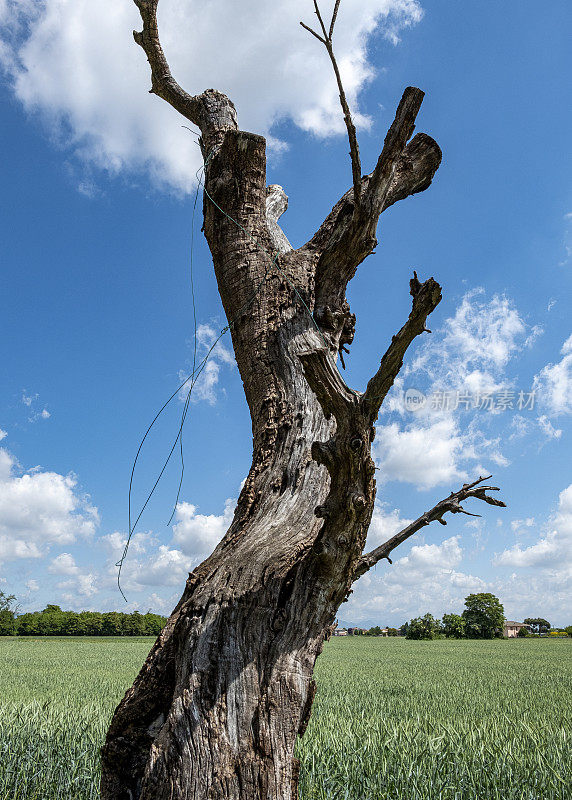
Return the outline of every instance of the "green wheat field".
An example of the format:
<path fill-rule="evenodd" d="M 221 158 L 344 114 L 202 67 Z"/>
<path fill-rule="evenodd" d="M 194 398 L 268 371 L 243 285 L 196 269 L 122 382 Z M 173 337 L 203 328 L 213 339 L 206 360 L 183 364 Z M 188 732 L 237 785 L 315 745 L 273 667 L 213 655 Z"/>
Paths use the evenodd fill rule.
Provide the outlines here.
<path fill-rule="evenodd" d="M 318 692 L 310 725 L 297 750 L 301 763 L 300 800 L 567 800 L 571 799 L 572 640 L 416 641 L 355 637 L 328 641 L 317 665 Z M 56 639 L 2 638 L 0 644 L 0 800 L 88 800 L 97 798 L 98 754 L 112 712 L 150 649 L 152 639 Z"/>

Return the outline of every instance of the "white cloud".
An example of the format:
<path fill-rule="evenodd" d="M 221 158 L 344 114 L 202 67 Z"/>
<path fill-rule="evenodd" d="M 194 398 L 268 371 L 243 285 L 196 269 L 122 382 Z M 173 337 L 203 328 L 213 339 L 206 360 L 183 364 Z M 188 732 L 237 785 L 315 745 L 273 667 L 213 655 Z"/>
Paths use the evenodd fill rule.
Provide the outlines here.
<path fill-rule="evenodd" d="M 450 482 L 454 479 L 467 476 L 459 467 L 459 461 L 463 455 L 464 443 L 455 420 L 451 418 L 438 421 L 426 427 L 412 426 L 403 429 L 396 423 L 378 427 L 374 444 L 374 452 L 381 469 L 382 478 L 410 482 L 423 489 Z"/>
<path fill-rule="evenodd" d="M 180 547 L 183 552 L 194 559 L 203 558 L 210 553 L 222 538 L 232 521 L 235 501 L 231 499 L 226 499 L 224 511 L 221 515 L 208 515 L 198 514 L 196 506 L 186 502 L 178 503 L 176 511 L 176 522 L 173 528 L 173 543 Z"/>
<path fill-rule="evenodd" d="M 539 405 L 547 410 L 548 414 L 556 416 L 566 414 L 572 414 L 572 334 L 564 343 L 561 349 L 562 358 L 558 363 L 546 365 L 534 380 L 534 387 Z M 555 433 L 551 425 L 552 433 L 547 430 L 547 434 L 551 435 L 555 438 L 559 438 L 559 432 Z"/>
<path fill-rule="evenodd" d="M 145 559 L 138 559 L 134 557 L 136 553 L 130 553 L 123 565 L 121 573 L 121 587 L 124 592 L 140 592 L 151 586 L 183 586 L 194 562 L 192 558 L 186 555 L 179 549 L 172 549 L 166 545 L 160 545 L 158 550 Z M 113 563 L 109 565 L 107 573 L 108 577 L 106 584 L 108 588 L 116 585 L 118 569 L 116 565 Z"/>
<path fill-rule="evenodd" d="M 535 523 L 535 520 L 532 516 L 531 518 L 521 519 L 516 519 L 511 521 L 511 530 L 516 534 L 522 533 L 524 528 L 529 528 L 533 527 Z"/>
<path fill-rule="evenodd" d="M 0 61 L 12 77 L 15 94 L 27 110 L 39 112 L 55 136 L 84 160 L 110 172 L 145 168 L 157 182 L 188 192 L 201 160 L 193 137 L 181 128 L 182 118 L 158 98 L 147 93 L 151 81 L 145 56 L 133 41 L 131 31 L 142 27 L 134 2 L 110 0 L 4 0 L 0 8 L 1 41 Z M 186 0 L 170 0 L 159 5 L 159 22 L 162 42 L 176 79 L 192 94 L 213 86 L 229 94 L 237 107 L 241 128 L 269 135 L 276 121 L 289 118 L 301 128 L 321 136 L 345 131 L 335 83 L 325 49 L 299 25 L 299 19 L 314 24 L 312 4 L 305 0 L 271 5 L 263 0 L 240 3 L 223 0 L 200 4 Z M 358 94 L 374 74 L 367 57 L 368 37 L 377 30 L 396 43 L 400 30 L 420 20 L 422 12 L 417 0 L 345 0 L 341 7 L 336 32 L 336 51 L 347 94 L 358 124 L 367 125 L 369 119 L 359 112 Z"/>
<path fill-rule="evenodd" d="M 393 620 L 395 625 L 428 611 L 439 617 L 446 612 L 462 610 L 464 596 L 473 591 L 483 591 L 487 584 L 478 577 L 457 570 L 464 556 L 458 535 L 454 536 L 438 544 L 424 544 L 414 545 L 408 555 L 396 560 L 393 565 L 383 569 L 383 574 L 379 576 L 374 572 L 369 572 L 358 582 L 349 601 L 340 608 L 339 616 L 354 623 L 374 618 L 383 623 Z"/>
<path fill-rule="evenodd" d="M 32 403 L 39 398 L 37 394 L 33 395 L 28 395 L 26 394 L 26 390 L 23 390 L 22 397 L 22 403 L 28 407 L 31 407 Z"/>
<path fill-rule="evenodd" d="M 398 508 L 387 512 L 387 505 L 377 501 L 375 505 L 368 534 L 365 550 L 369 550 L 374 548 L 385 542 L 413 521 L 413 520 L 401 518 Z"/>
<path fill-rule="evenodd" d="M 492 393 L 510 389 L 511 382 L 507 375 L 509 361 L 531 344 L 542 331 L 538 326 L 529 328 L 509 298 L 497 295 L 488 301 L 480 288 L 467 292 L 453 315 L 446 320 L 440 329 L 419 343 L 415 355 L 402 371 L 382 408 L 381 422 L 392 412 L 398 419 L 378 426 L 374 450 L 383 479 L 406 481 L 425 489 L 493 471 L 490 466 L 505 466 L 509 463 L 500 450 L 500 438 L 488 435 L 486 431 L 493 418 L 512 411 L 491 410 L 488 405 L 475 409 L 475 398 L 485 392 Z M 422 390 L 427 401 L 413 413 L 404 407 L 404 390 L 414 388 Z M 513 438 L 525 433 L 529 421 L 520 415 Z M 518 406 L 519 392 L 513 388 L 510 402 L 514 411 Z"/>
<path fill-rule="evenodd" d="M 417 356 L 405 372 L 405 376 L 425 374 L 433 384 L 437 380 L 440 385 L 433 387 L 442 390 L 466 389 L 471 392 L 497 391 L 501 386 L 505 370 L 511 358 L 524 347 L 529 347 L 542 331 L 538 325 L 529 329 L 512 302 L 507 296 L 495 295 L 487 302 L 483 288 L 475 288 L 465 294 L 453 317 L 446 319 L 441 329 L 424 340 Z"/>
<path fill-rule="evenodd" d="M 25 585 L 29 592 L 35 592 L 39 591 L 40 587 L 38 581 L 34 579 L 31 579 L 27 581 Z"/>
<path fill-rule="evenodd" d="M 220 334 L 212 325 L 202 324 L 197 327 L 196 337 L 197 341 L 197 352 L 195 369 L 197 377 L 193 380 L 187 382 L 179 393 L 179 398 L 183 403 L 186 399 L 189 391 L 192 390 L 191 402 L 205 401 L 214 406 L 217 400 L 217 388 L 219 380 L 221 366 L 234 367 L 235 363 L 233 354 L 219 338 Z M 179 379 L 182 381 L 186 379 L 192 369 L 192 362 L 188 371 L 179 370 Z"/>
<path fill-rule="evenodd" d="M 549 439 L 560 439 L 563 433 L 562 429 L 555 428 L 546 415 L 540 415 L 537 420 L 538 426 L 543 434 Z"/>
<path fill-rule="evenodd" d="M 75 575 L 79 573 L 79 569 L 72 555 L 68 553 L 63 553 L 52 560 L 48 568 L 48 572 L 58 575 Z"/>
<path fill-rule="evenodd" d="M 39 558 L 52 544 L 67 545 L 79 539 L 93 536 L 98 522 L 97 509 L 90 505 L 88 499 L 77 492 L 77 479 L 71 474 L 66 476 L 38 468 L 26 473 L 20 474 L 15 460 L 7 450 L 0 448 L 0 560 L 23 558 Z"/>
<path fill-rule="evenodd" d="M 39 394 L 27 394 L 25 388 L 22 393 L 22 397 L 21 399 L 23 404 L 30 409 L 30 416 L 27 420 L 32 423 L 36 422 L 41 419 L 48 419 L 52 416 L 46 407 L 39 411 L 35 407 L 39 398 Z"/>
<path fill-rule="evenodd" d="M 149 597 L 147 603 L 147 607 L 152 609 L 154 613 L 164 614 L 168 616 L 174 608 L 179 598 L 180 594 L 179 592 L 175 592 L 175 593 L 166 598 L 160 596 L 156 593 L 152 593 Z"/>
<path fill-rule="evenodd" d="M 472 421 L 462 429 L 459 420 L 451 415 L 442 417 L 423 419 L 405 426 L 394 423 L 377 427 L 373 450 L 375 460 L 379 466 L 381 480 L 394 480 L 411 483 L 420 489 L 428 489 L 440 485 L 449 485 L 454 481 L 471 479 L 488 472 L 491 462 L 496 466 L 505 466 L 509 463 L 500 452 L 498 439 L 487 438 Z M 482 459 L 486 459 L 487 467 L 482 466 Z"/>
<path fill-rule="evenodd" d="M 494 563 L 498 566 L 507 566 L 513 568 L 533 568 L 545 571 L 552 582 L 557 585 L 564 581 L 569 582 L 572 578 L 572 484 L 560 493 L 557 512 L 551 516 L 545 532 L 540 537 L 536 543 L 528 547 L 518 544 L 504 551 L 495 557 Z"/>
<path fill-rule="evenodd" d="M 97 579 L 95 575 L 90 574 L 77 574 L 67 580 L 58 583 L 56 587 L 62 591 L 62 599 L 68 602 L 75 602 L 78 597 L 91 597 L 98 593 Z"/>
<path fill-rule="evenodd" d="M 214 550 L 232 521 L 235 501 L 228 498 L 223 513 L 206 515 L 197 513 L 197 507 L 187 502 L 180 502 L 176 508 L 172 542 L 154 549 L 157 539 L 151 532 L 133 534 L 128 553 L 121 570 L 121 588 L 126 592 L 145 592 L 151 587 L 182 586 L 191 570 Z M 97 541 L 111 554 L 101 585 L 108 589 L 116 586 L 118 569 L 116 563 L 124 550 L 126 538 L 123 533 L 116 532 L 102 537 Z M 166 605 L 171 605 L 170 599 Z"/>
<path fill-rule="evenodd" d="M 115 533 L 105 535 L 99 538 L 98 542 L 108 550 L 116 561 L 123 553 L 127 540 L 126 535 L 122 532 L 113 532 Z M 133 534 L 129 543 L 129 552 L 136 555 L 140 555 L 146 553 L 149 547 L 157 541 L 152 532 L 139 532 Z"/>

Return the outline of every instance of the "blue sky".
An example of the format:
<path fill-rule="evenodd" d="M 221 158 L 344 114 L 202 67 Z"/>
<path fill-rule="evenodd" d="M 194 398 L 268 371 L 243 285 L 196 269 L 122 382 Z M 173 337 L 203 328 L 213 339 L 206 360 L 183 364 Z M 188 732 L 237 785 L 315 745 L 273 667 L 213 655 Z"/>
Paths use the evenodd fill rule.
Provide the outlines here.
<path fill-rule="evenodd" d="M 408 281 L 413 268 L 443 285 L 443 301 L 431 318 L 432 335 L 412 346 L 400 379 L 380 416 L 375 453 L 378 465 L 378 503 L 369 539 L 373 545 L 469 479 L 491 471 L 509 508 L 470 508 L 483 518 L 452 517 L 447 528 L 434 525 L 361 580 L 339 617 L 349 622 L 398 624 L 418 613 L 459 611 L 469 591 L 495 591 L 511 619 L 542 615 L 556 625 L 569 624 L 572 565 L 572 321 L 572 162 L 568 155 L 572 113 L 567 97 L 571 60 L 568 38 L 572 8 L 565 0 L 548 3 L 475 1 L 345 0 L 340 11 L 337 50 L 357 122 L 364 169 L 372 168 L 404 86 L 417 85 L 427 91 L 417 127 L 437 138 L 444 160 L 430 189 L 395 206 L 382 216 L 377 253 L 362 264 L 348 294 L 359 324 L 346 369 L 349 385 L 362 389 L 391 337 L 409 311 Z M 189 272 L 194 176 L 200 165 L 198 146 L 175 113 L 150 94 L 146 60 L 130 37 L 138 15 L 131 2 L 0 0 L 1 232 L 3 242 L 0 431 L 0 589 L 17 594 L 23 609 L 36 609 L 51 601 L 70 608 L 140 608 L 168 612 L 179 597 L 188 570 L 205 556 L 223 534 L 250 460 L 250 423 L 227 337 L 216 350 L 185 427 L 186 469 L 180 506 L 168 527 L 180 475 L 174 460 L 138 528 L 125 568 L 126 607 L 115 586 L 115 567 L 127 529 L 127 491 L 132 460 L 144 430 L 192 361 L 192 320 Z M 194 93 L 214 84 L 234 98 L 242 127 L 268 135 L 270 181 L 284 186 L 291 204 L 281 223 L 294 246 L 305 242 L 352 180 L 344 131 L 326 56 L 297 23 L 312 20 L 311 0 L 294 0 L 278 10 L 259 0 L 238 11 L 229 0 L 215 0 L 206 7 L 179 0 L 160 9 L 163 40 L 178 81 Z M 199 204 L 193 253 L 201 352 L 225 324 L 207 248 L 201 238 Z M 176 400 L 149 439 L 136 474 L 134 504 L 143 502 L 175 435 L 182 404 Z M 424 393 L 426 404 L 416 414 L 404 408 L 403 393 L 412 387 Z M 485 408 L 443 408 L 444 392 L 451 407 L 464 394 Z M 519 392 L 534 391 L 534 408 L 517 409 Z M 487 410 L 486 391 L 498 405 L 503 392 L 513 408 Z"/>

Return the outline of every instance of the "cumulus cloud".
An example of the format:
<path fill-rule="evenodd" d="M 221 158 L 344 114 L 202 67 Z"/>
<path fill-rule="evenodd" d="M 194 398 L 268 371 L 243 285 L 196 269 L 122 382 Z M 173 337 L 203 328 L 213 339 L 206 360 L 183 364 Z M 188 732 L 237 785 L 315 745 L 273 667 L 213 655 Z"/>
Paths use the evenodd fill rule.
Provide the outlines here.
<path fill-rule="evenodd" d="M 22 474 L 13 456 L 5 448 L 0 448 L 0 560 L 9 560 L 23 558 L 39 558 L 53 545 L 66 545 L 74 542 L 79 538 L 87 538 L 93 536 L 98 523 L 98 511 L 77 490 L 77 479 L 71 474 L 66 476 L 39 468 Z"/>
<path fill-rule="evenodd" d="M 0 62 L 11 77 L 15 95 L 28 111 L 39 112 L 54 136 L 86 162 L 111 172 L 146 169 L 158 183 L 188 192 L 201 161 L 198 147 L 189 133 L 181 128 L 181 117 L 163 101 L 146 93 L 151 81 L 145 56 L 133 42 L 131 31 L 142 26 L 134 2 L 109 0 L 4 0 L 0 6 Z M 241 128 L 265 134 L 280 148 L 272 134 L 274 123 L 289 118 L 302 129 L 323 137 L 344 131 L 335 82 L 325 52 L 313 38 L 298 25 L 300 19 L 313 22 L 312 4 L 302 0 L 273 5 L 260 0 L 243 3 L 221 0 L 205 4 L 182 0 L 172 0 L 159 4 L 160 36 L 176 79 L 192 94 L 213 86 L 229 94 L 237 107 Z M 417 0 L 347 0 L 341 6 L 336 34 L 336 52 L 348 99 L 358 124 L 366 127 L 370 120 L 359 109 L 359 93 L 375 74 L 366 54 L 368 38 L 377 31 L 396 44 L 402 29 L 421 20 L 422 12 Z"/>
<path fill-rule="evenodd" d="M 496 556 L 494 562 L 498 566 L 506 566 L 512 568 L 533 568 L 543 570 L 554 584 L 565 582 L 569 584 L 572 577 L 572 484 L 560 493 L 557 511 L 552 515 L 544 532 L 539 538 L 537 542 L 527 547 L 518 544 L 504 551 Z"/>
<path fill-rule="evenodd" d="M 368 534 L 365 550 L 372 549 L 385 542 L 413 521 L 414 520 L 402 518 L 398 509 L 388 510 L 387 504 L 377 501 L 374 508 Z"/>
<path fill-rule="evenodd" d="M 380 469 L 381 480 L 394 480 L 411 483 L 422 490 L 474 477 L 487 471 L 490 465 L 505 466 L 509 463 L 499 450 L 499 438 L 487 438 L 474 421 L 463 426 L 459 419 L 450 415 L 430 417 L 404 425 L 396 422 L 378 426 L 373 452 Z"/>
<path fill-rule="evenodd" d="M 91 597 L 98 593 L 99 589 L 97 583 L 97 579 L 95 575 L 91 573 L 85 574 L 79 573 L 70 578 L 58 583 L 57 587 L 62 593 L 62 599 L 69 603 L 73 603 L 77 601 L 78 597 L 85 598 Z"/>
<path fill-rule="evenodd" d="M 221 515 L 205 515 L 197 513 L 197 507 L 187 502 L 178 503 L 176 511 L 175 522 L 173 528 L 173 543 L 180 547 L 185 554 L 196 560 L 209 554 L 223 537 L 232 520 L 233 516 L 235 501 L 231 499 L 226 499 L 224 511 Z"/>
<path fill-rule="evenodd" d="M 370 619 L 378 619 L 381 623 L 392 620 L 396 624 L 428 611 L 437 616 L 452 610 L 461 610 L 465 596 L 471 592 L 485 590 L 487 585 L 482 579 L 458 570 L 463 557 L 459 536 L 453 536 L 438 544 L 415 544 L 407 555 L 395 561 L 392 567 L 384 568 L 381 576 L 372 571 L 360 579 L 349 601 L 340 608 L 339 616 L 352 621 L 359 622 Z"/>
<path fill-rule="evenodd" d="M 125 533 L 117 531 L 100 537 L 98 541 L 117 561 L 121 556 L 127 543 L 127 537 Z M 129 547 L 129 551 L 134 554 L 138 555 L 146 553 L 149 547 L 157 541 L 152 532 L 139 532 L 133 534 L 130 540 Z"/>
<path fill-rule="evenodd" d="M 374 453 L 385 478 L 412 483 L 424 490 L 441 484 L 447 484 L 460 477 L 466 477 L 466 473 L 460 469 L 459 463 L 464 454 L 464 441 L 459 431 L 457 422 L 453 419 L 444 419 L 424 427 L 413 425 L 402 429 L 398 423 L 378 427 L 376 439 L 374 443 Z"/>
<path fill-rule="evenodd" d="M 158 549 L 144 558 L 137 558 L 135 553 L 130 553 L 123 564 L 121 574 L 121 589 L 126 592 L 137 592 L 146 591 L 148 587 L 183 586 L 194 562 L 192 558 L 186 555 L 179 549 L 173 549 L 167 545 L 160 545 Z M 115 563 L 111 563 L 108 567 L 105 584 L 108 589 L 116 584 L 118 571 Z"/>
<path fill-rule="evenodd" d="M 132 536 L 127 557 L 123 564 L 121 572 L 121 588 L 127 592 L 146 592 L 151 587 L 182 586 L 191 570 L 211 553 L 225 533 L 232 520 L 235 501 L 228 498 L 221 514 L 199 514 L 196 506 L 187 502 L 180 502 L 176 508 L 171 541 L 156 548 L 157 539 L 152 532 L 137 533 Z M 116 585 L 117 571 L 116 563 L 123 553 L 127 537 L 119 531 L 102 537 L 97 541 L 111 554 L 101 586 L 108 589 Z"/>
<path fill-rule="evenodd" d="M 507 375 L 510 360 L 530 345 L 541 332 L 540 328 L 527 325 L 510 299 L 496 294 L 489 301 L 481 288 L 466 293 L 453 316 L 445 320 L 441 328 L 421 342 L 413 359 L 405 366 L 384 406 L 374 448 L 382 478 L 410 482 L 422 489 L 449 484 L 453 481 L 474 477 L 493 466 L 506 466 L 508 462 L 501 452 L 499 437 L 486 434 L 492 418 L 501 413 L 494 398 L 505 392 L 509 397 L 507 408 L 517 409 L 519 392 L 509 389 L 511 382 Z M 418 389 L 426 401 L 412 413 L 404 404 L 405 390 Z M 522 435 L 528 421 L 521 415 L 521 423 L 513 436 Z M 481 402 L 488 392 L 494 402 Z M 383 424 L 389 413 L 394 419 Z"/>
<path fill-rule="evenodd" d="M 509 297 L 495 295 L 488 301 L 483 288 L 478 287 L 465 294 L 453 317 L 446 319 L 441 329 L 424 341 L 411 365 L 405 369 L 404 377 L 416 376 L 423 377 L 431 383 L 440 382 L 436 388 L 446 391 L 465 389 L 470 392 L 495 392 L 505 384 L 505 370 L 511 358 L 525 347 L 529 347 L 543 330 L 538 326 L 528 327 Z"/>
<path fill-rule="evenodd" d="M 50 573 L 58 575 L 75 575 L 80 571 L 72 555 L 68 553 L 62 553 L 51 561 L 48 570 Z"/>
<path fill-rule="evenodd" d="M 557 416 L 567 414 L 572 414 L 572 335 L 570 335 L 561 348 L 562 359 L 558 362 L 546 365 L 534 380 L 534 388 L 537 394 L 539 404 L 551 415 Z M 555 432 L 545 416 L 540 418 L 545 420 L 544 425 L 546 434 L 558 439 L 560 432 Z"/>

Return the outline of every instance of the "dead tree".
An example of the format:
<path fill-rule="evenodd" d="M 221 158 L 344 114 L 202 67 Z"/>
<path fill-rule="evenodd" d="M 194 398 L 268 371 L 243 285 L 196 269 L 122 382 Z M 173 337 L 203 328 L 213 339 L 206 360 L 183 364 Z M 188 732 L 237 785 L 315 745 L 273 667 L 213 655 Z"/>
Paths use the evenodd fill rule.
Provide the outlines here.
<path fill-rule="evenodd" d="M 374 463 L 370 455 L 379 409 L 399 371 L 408 346 L 426 330 L 426 319 L 442 298 L 438 282 L 411 278 L 412 310 L 400 331 L 393 337 L 364 393 L 348 388 L 336 366 L 336 357 L 352 341 L 355 322 L 344 293 L 359 264 L 374 250 L 379 215 L 392 204 L 429 187 L 442 157 L 437 143 L 423 132 L 411 137 L 424 92 L 406 88 L 373 172 L 362 176 L 356 136 L 333 53 L 332 36 L 339 0 L 329 29 L 317 12 L 322 33 L 311 32 L 325 45 L 335 69 L 350 142 L 353 184 L 309 241 L 294 250 L 277 224 L 288 203 L 281 186 L 266 186 L 265 138 L 239 129 L 235 107 L 228 97 L 213 89 L 191 96 L 173 78 L 160 44 L 156 16 L 158 0 L 136 0 L 144 27 L 133 35 L 150 60 L 152 90 L 200 129 L 205 168 L 204 228 L 252 420 L 253 458 L 230 528 L 212 554 L 190 574 L 182 596 L 136 680 L 116 710 L 102 752 L 101 800 L 296 800 L 299 767 L 293 754 L 295 741 L 306 730 L 315 692 L 312 669 L 340 604 L 347 598 L 353 582 L 417 530 L 449 512 L 462 513 L 461 501 L 472 497 L 499 506 L 480 479 L 445 499 L 388 542 L 367 555 L 363 550 L 375 500 Z"/>

